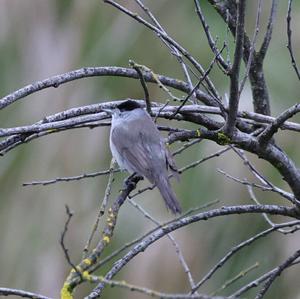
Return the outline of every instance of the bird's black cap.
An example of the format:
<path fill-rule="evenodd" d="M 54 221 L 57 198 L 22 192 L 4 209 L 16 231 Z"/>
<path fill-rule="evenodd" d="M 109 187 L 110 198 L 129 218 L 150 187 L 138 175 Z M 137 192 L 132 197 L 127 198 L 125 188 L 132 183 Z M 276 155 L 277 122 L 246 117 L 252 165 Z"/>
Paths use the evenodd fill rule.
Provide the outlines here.
<path fill-rule="evenodd" d="M 138 102 L 131 100 L 127 100 L 116 106 L 121 112 L 126 111 L 131 111 L 138 108 L 141 108 L 141 106 Z"/>

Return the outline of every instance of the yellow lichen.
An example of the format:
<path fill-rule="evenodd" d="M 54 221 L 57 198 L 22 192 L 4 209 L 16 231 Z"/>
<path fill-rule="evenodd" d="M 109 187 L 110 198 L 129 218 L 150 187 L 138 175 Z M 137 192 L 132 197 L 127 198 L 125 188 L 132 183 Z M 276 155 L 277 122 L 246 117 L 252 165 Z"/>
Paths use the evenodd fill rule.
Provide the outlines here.
<path fill-rule="evenodd" d="M 110 241 L 110 238 L 106 235 L 103 237 L 103 241 L 107 243 L 111 242 Z"/>
<path fill-rule="evenodd" d="M 90 281 L 92 278 L 88 271 L 84 271 L 82 274 L 83 279 L 88 280 L 86 281 Z"/>
<path fill-rule="evenodd" d="M 92 262 L 89 258 L 87 258 L 83 260 L 83 264 L 84 263 L 89 266 L 93 263 Z"/>
<path fill-rule="evenodd" d="M 73 299 L 72 292 L 71 294 L 70 287 L 69 283 L 64 283 L 63 288 L 61 290 L 61 299 Z"/>

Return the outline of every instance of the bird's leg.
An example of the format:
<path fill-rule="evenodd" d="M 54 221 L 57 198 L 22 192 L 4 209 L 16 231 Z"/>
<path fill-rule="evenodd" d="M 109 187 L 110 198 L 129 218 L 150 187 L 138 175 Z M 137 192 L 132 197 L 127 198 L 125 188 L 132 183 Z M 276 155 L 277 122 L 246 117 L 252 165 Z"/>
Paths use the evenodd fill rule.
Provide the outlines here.
<path fill-rule="evenodd" d="M 136 184 L 139 181 L 144 179 L 144 177 L 140 175 L 139 175 L 135 172 L 129 176 L 125 181 L 123 187 L 120 191 L 120 192 L 124 190 L 125 189 L 127 189 L 128 185 L 132 184 Z"/>

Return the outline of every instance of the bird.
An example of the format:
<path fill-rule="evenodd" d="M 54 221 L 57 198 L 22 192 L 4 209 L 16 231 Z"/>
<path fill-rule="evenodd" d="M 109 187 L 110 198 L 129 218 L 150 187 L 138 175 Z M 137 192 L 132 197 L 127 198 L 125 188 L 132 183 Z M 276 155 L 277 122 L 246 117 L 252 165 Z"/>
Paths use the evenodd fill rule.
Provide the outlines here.
<path fill-rule="evenodd" d="M 171 154 L 167 148 L 163 138 L 151 117 L 142 107 L 137 101 L 131 100 L 125 100 L 111 109 L 101 109 L 112 116 L 110 135 L 110 148 L 112 155 L 117 162 L 121 170 L 127 170 L 131 175 L 135 174 L 147 178 L 151 183 L 156 185 L 160 192 L 168 209 L 174 214 L 181 213 L 181 207 L 171 186 L 169 179 L 169 170 L 178 178 L 177 168 Z"/>

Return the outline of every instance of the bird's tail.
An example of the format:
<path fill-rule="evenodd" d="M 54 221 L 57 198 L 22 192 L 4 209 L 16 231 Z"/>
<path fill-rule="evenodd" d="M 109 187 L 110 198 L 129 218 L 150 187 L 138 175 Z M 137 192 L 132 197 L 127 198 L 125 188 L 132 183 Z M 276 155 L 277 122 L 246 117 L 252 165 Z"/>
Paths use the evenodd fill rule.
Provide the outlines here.
<path fill-rule="evenodd" d="M 156 183 L 157 186 L 163 198 L 168 209 L 170 209 L 174 214 L 181 213 L 181 208 L 176 196 L 174 192 L 171 187 L 169 180 L 167 176 L 160 176 Z"/>

